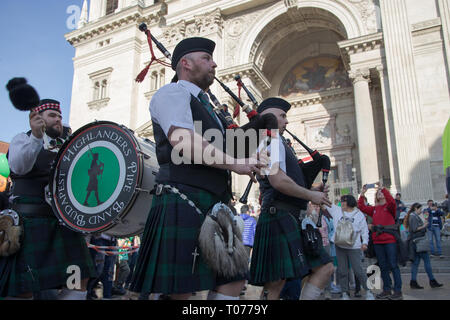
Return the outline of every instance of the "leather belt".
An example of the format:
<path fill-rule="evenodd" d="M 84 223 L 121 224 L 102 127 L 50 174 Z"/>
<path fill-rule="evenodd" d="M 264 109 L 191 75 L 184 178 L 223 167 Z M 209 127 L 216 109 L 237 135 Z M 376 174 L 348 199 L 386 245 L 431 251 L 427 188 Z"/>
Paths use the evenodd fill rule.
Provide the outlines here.
<path fill-rule="evenodd" d="M 306 211 L 307 210 L 301 209 L 297 206 L 292 205 L 287 203 L 276 200 L 272 202 L 271 206 L 269 206 L 269 213 L 271 214 L 275 214 L 279 210 L 286 211 L 293 215 L 296 218 L 300 220 L 304 219 L 306 216 Z"/>
<path fill-rule="evenodd" d="M 20 203 L 16 203 L 12 205 L 12 209 L 18 213 L 22 216 L 31 217 L 49 217 L 54 216 L 54 214 L 51 207 L 47 204 L 30 204 Z"/>

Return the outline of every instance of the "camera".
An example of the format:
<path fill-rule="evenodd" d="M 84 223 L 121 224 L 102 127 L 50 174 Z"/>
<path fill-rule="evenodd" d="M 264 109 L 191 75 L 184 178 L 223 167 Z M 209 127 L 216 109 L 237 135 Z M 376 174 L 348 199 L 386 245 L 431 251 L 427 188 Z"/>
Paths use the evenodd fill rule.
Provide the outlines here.
<path fill-rule="evenodd" d="M 374 183 L 370 184 L 366 184 L 366 188 L 368 189 L 377 187 L 376 186 L 376 184 Z"/>

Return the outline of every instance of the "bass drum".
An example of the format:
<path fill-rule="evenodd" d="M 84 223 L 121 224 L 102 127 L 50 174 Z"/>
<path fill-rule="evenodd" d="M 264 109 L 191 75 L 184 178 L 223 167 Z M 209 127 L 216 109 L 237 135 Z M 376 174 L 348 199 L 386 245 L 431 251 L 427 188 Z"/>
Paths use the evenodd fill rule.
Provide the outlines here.
<path fill-rule="evenodd" d="M 119 238 L 142 234 L 151 207 L 156 175 L 159 169 L 155 151 L 155 144 L 150 140 L 136 137 L 130 129 L 112 122 L 100 121 L 86 125 L 75 132 L 61 147 L 52 168 L 47 195 L 47 200 L 51 205 L 55 214 L 61 224 L 72 230 L 86 234 L 104 233 Z"/>

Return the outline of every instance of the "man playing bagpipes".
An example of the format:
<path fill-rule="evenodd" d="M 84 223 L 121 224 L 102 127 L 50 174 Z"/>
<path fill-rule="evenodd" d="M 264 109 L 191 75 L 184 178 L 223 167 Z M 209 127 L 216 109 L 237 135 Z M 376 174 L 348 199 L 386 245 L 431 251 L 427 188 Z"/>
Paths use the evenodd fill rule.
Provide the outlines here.
<path fill-rule="evenodd" d="M 248 264 L 243 258 L 244 266 L 233 276 L 229 277 L 218 274 L 206 262 L 198 241 L 200 230 L 208 212 L 217 207 L 230 212 L 223 204 L 227 204 L 231 197 L 231 172 L 243 175 L 249 175 L 256 182 L 253 172 L 259 173 L 260 168 L 264 167 L 264 162 L 255 157 L 238 163 L 235 158 L 225 153 L 227 123 L 215 113 L 206 93 L 214 80 L 216 64 L 212 57 L 215 46 L 213 41 L 203 38 L 187 38 L 178 43 L 171 58 L 171 68 L 176 71 L 176 76 L 170 84 L 164 86 L 155 93 L 150 104 L 150 111 L 153 124 L 157 158 L 160 168 L 156 177 L 157 187 L 145 229 L 133 280 L 130 290 L 137 292 L 149 292 L 169 295 L 173 299 L 188 299 L 193 292 L 204 290 L 214 290 L 209 297 L 219 300 L 230 299 L 238 299 L 246 278 Z M 204 137 L 205 132 L 212 129 L 222 133 L 222 140 L 207 141 Z M 206 161 L 200 156 L 206 153 L 213 154 L 215 161 Z M 201 123 L 201 131 L 194 126 Z M 216 238 L 209 241 L 221 241 Z"/>
<path fill-rule="evenodd" d="M 264 171 L 265 175 L 258 176 L 262 203 L 262 208 L 256 231 L 250 271 L 250 284 L 264 286 L 263 293 L 263 299 L 278 299 L 286 279 L 302 278 L 310 274 L 309 279 L 303 287 L 300 299 L 309 300 L 318 298 L 329 280 L 333 272 L 333 266 L 330 258 L 321 245 L 320 235 L 313 223 L 306 218 L 306 212 L 308 200 L 318 204 L 331 204 L 326 194 L 327 190 L 320 191 L 323 186 L 309 190 L 304 174 L 298 163 L 298 159 L 281 135 L 284 131 L 288 123 L 287 114 L 291 106 L 288 102 L 280 98 L 270 98 L 263 101 L 258 108 L 258 113 L 262 115 L 270 113 L 276 116 L 280 133 L 280 138 L 273 137 L 270 146 L 270 171 Z"/>

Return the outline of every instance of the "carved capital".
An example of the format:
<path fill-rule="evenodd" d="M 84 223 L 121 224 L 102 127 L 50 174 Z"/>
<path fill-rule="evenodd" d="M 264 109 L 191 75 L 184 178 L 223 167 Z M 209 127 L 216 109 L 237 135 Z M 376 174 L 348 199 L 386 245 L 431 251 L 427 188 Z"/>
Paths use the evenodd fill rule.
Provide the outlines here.
<path fill-rule="evenodd" d="M 384 78 L 385 68 L 384 66 L 380 65 L 375 68 L 376 73 L 380 79 L 383 79 Z"/>
<path fill-rule="evenodd" d="M 363 81 L 370 82 L 370 72 L 368 68 L 363 69 L 351 70 L 348 73 L 350 78 L 354 85 L 356 82 Z"/>

